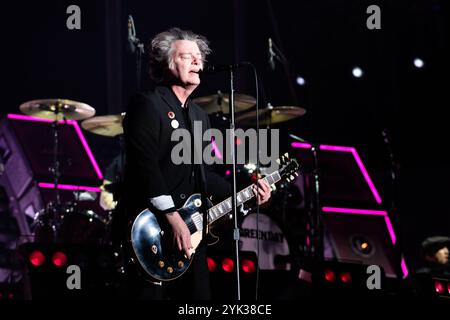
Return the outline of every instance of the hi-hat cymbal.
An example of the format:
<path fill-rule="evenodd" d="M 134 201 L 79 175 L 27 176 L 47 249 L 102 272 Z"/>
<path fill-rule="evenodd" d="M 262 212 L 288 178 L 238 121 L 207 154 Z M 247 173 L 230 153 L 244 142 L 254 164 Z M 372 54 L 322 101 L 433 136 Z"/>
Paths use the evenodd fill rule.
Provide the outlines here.
<path fill-rule="evenodd" d="M 83 121 L 81 124 L 82 128 L 95 134 L 111 137 L 117 136 L 118 135 L 123 134 L 123 130 L 122 123 L 125 113 L 121 113 L 123 114 L 117 115 L 98 116 Z"/>
<path fill-rule="evenodd" d="M 259 111 L 259 121 L 260 125 L 269 125 L 287 121 L 301 116 L 305 114 L 306 110 L 304 108 L 293 106 L 280 106 L 274 107 L 270 106 Z M 236 123 L 244 125 L 256 125 L 256 109 L 255 111 L 251 111 L 236 117 Z"/>
<path fill-rule="evenodd" d="M 217 94 L 201 97 L 196 98 L 192 101 L 202 106 L 208 114 L 213 114 L 219 112 L 226 114 L 230 113 L 229 112 L 229 94 L 224 94 L 219 91 Z M 242 94 L 234 94 L 234 104 L 236 112 L 241 112 L 255 106 L 256 102 L 255 98 L 251 96 Z"/>
<path fill-rule="evenodd" d="M 25 114 L 35 117 L 40 118 L 56 120 L 68 119 L 77 120 L 81 120 L 89 118 L 95 115 L 95 109 L 84 103 L 79 102 L 66 99 L 42 99 L 38 100 L 34 100 L 26 102 L 20 105 L 20 111 Z"/>

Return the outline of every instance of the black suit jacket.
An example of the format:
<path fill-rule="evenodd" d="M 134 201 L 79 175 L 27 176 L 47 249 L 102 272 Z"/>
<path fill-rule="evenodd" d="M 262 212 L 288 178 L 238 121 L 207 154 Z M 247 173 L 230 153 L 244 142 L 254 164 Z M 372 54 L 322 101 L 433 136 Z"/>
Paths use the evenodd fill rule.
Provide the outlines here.
<path fill-rule="evenodd" d="M 189 129 L 189 125 L 186 121 L 181 103 L 169 87 L 157 86 L 155 89 L 143 94 L 137 94 L 128 107 L 123 123 L 126 148 L 125 185 L 124 199 L 128 218 L 133 218 L 145 208 L 150 207 L 161 213 L 170 212 L 183 205 L 186 200 L 192 193 L 199 192 L 199 183 L 201 178 L 198 169 L 191 164 L 174 164 L 171 158 L 172 150 L 180 141 L 171 141 L 171 136 L 174 129 L 174 119 L 178 122 L 180 128 Z M 231 193 L 230 185 L 221 177 L 210 170 L 209 166 L 205 166 L 207 193 L 217 199 L 222 199 Z M 188 99 L 187 105 L 191 126 L 194 121 L 201 121 L 202 127 L 202 133 L 210 127 L 208 115 L 202 108 Z"/>

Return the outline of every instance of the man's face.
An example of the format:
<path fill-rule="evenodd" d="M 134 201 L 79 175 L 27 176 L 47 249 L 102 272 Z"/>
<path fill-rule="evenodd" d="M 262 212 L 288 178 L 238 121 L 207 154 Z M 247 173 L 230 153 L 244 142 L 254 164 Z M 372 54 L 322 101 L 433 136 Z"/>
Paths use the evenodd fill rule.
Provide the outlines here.
<path fill-rule="evenodd" d="M 198 73 L 203 67 L 202 55 L 196 43 L 192 41 L 186 40 L 176 40 L 173 45 L 174 47 L 172 59 L 173 59 L 173 64 L 169 66 L 171 74 L 173 75 L 179 84 L 185 87 L 197 87 L 200 83 L 200 78 Z"/>
<path fill-rule="evenodd" d="M 435 253 L 435 257 L 438 263 L 443 264 L 448 264 L 449 262 L 449 249 L 446 247 L 443 248 L 439 250 Z"/>

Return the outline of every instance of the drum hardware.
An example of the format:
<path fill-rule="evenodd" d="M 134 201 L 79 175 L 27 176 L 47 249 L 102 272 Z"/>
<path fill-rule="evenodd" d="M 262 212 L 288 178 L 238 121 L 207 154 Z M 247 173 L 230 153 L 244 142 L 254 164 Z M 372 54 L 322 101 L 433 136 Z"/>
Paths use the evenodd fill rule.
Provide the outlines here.
<path fill-rule="evenodd" d="M 87 243 L 96 244 L 101 244 L 106 240 L 108 228 L 111 220 L 111 215 L 105 216 L 98 215 L 92 210 L 79 207 L 77 203 L 66 202 L 57 208 L 50 202 L 46 208 L 36 213 L 33 223 L 31 227 L 34 233 L 36 242 L 55 243 L 62 243 L 83 244 Z"/>
<path fill-rule="evenodd" d="M 209 114 L 214 114 L 218 113 L 223 114 L 229 114 L 229 94 L 224 94 L 219 90 L 216 94 L 200 97 L 193 99 L 193 101 L 203 107 L 205 111 Z M 244 111 L 251 108 L 256 105 L 256 99 L 252 96 L 241 94 L 234 94 L 234 105 L 237 113 Z"/>
<path fill-rule="evenodd" d="M 60 164 L 58 158 L 58 149 L 59 143 L 58 138 L 58 126 L 60 120 L 80 120 L 92 117 L 95 113 L 95 109 L 84 103 L 79 102 L 66 99 L 41 99 L 39 100 L 34 100 L 26 102 L 20 105 L 19 109 L 23 113 L 34 117 L 55 120 L 52 122 L 53 140 L 53 167 L 49 170 L 53 173 L 53 177 L 55 192 L 55 198 L 56 206 L 60 206 L 61 204 L 58 186 L 60 175 Z"/>
<path fill-rule="evenodd" d="M 59 149 L 59 125 L 60 121 L 73 120 L 81 120 L 86 119 L 95 115 L 95 109 L 84 103 L 79 102 L 66 99 L 41 99 L 26 102 L 20 105 L 19 109 L 23 113 L 34 117 L 53 120 L 51 124 L 53 139 L 53 146 L 52 155 L 53 157 L 51 171 L 53 178 L 55 197 L 54 202 L 50 201 L 44 209 L 36 214 L 35 220 L 32 226 L 35 232 L 35 237 L 40 241 L 61 241 L 63 236 L 61 228 L 66 213 L 73 211 L 73 204 L 62 204 L 58 187 L 61 175 L 60 168 L 60 162 L 58 157 Z"/>
<path fill-rule="evenodd" d="M 115 199 L 119 199 L 120 197 L 122 182 L 122 174 L 125 161 L 125 146 L 123 134 L 123 120 L 126 114 L 124 111 L 122 114 L 99 116 L 85 120 L 81 123 L 81 127 L 87 131 L 101 136 L 117 138 L 120 146 L 120 152 L 117 156 L 120 160 L 122 168 L 116 175 L 113 182 L 108 182 L 104 181 L 102 188 L 103 190 L 113 194 Z"/>

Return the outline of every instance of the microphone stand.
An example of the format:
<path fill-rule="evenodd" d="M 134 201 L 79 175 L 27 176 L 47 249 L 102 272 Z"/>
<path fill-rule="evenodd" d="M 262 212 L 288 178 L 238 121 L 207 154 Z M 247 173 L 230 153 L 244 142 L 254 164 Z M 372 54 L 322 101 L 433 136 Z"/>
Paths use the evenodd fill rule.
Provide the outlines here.
<path fill-rule="evenodd" d="M 131 15 L 129 15 L 129 24 L 128 26 L 129 30 L 128 41 L 131 43 L 132 49 L 131 48 L 132 53 L 136 53 L 136 79 L 137 91 L 140 91 L 141 87 L 141 72 L 142 60 L 142 56 L 144 52 L 144 46 L 142 42 L 136 37 L 136 33 L 133 19 Z"/>
<path fill-rule="evenodd" d="M 398 178 L 399 174 L 399 165 L 393 150 L 392 144 L 389 133 L 387 128 L 384 128 L 381 132 L 389 157 L 390 163 L 391 192 L 390 211 L 391 215 L 394 215 L 394 227 L 400 235 L 397 238 L 397 242 L 395 248 L 397 264 L 395 269 L 397 274 L 397 279 L 402 279 L 402 274 L 401 265 L 403 249 L 402 239 L 400 227 L 401 226 L 400 215 L 397 209 L 398 209 L 396 205 L 398 196 L 399 184 Z"/>
<path fill-rule="evenodd" d="M 305 140 L 293 134 L 289 134 L 290 137 L 303 143 L 311 144 L 311 150 L 313 158 L 313 166 L 312 170 L 313 184 L 313 191 L 314 202 L 310 204 L 311 211 L 313 216 L 311 220 L 312 224 L 313 237 L 312 246 L 313 250 L 312 251 L 313 260 L 320 265 L 324 259 L 324 232 L 323 225 L 320 213 L 320 174 L 318 156 L 317 152 L 319 147 L 318 145 Z"/>
<path fill-rule="evenodd" d="M 236 267 L 237 287 L 237 300 L 241 300 L 240 279 L 240 268 L 239 249 L 240 231 L 238 226 L 237 205 L 237 198 L 236 175 L 236 162 L 237 164 L 236 156 L 235 129 L 235 117 L 234 94 L 234 75 L 232 67 L 229 69 L 230 73 L 230 98 L 229 103 L 231 119 L 230 120 L 230 131 L 231 135 L 230 142 L 231 144 L 230 149 L 232 157 L 232 188 L 232 200 L 234 223 L 233 238 L 235 242 Z"/>
<path fill-rule="evenodd" d="M 243 62 L 239 64 L 231 64 L 214 68 L 212 71 L 229 71 L 230 83 L 230 90 L 229 109 L 231 117 L 230 118 L 230 144 L 229 149 L 232 156 L 232 194 L 231 198 L 232 204 L 232 212 L 234 219 L 233 238 L 235 242 L 235 250 L 236 262 L 235 264 L 237 280 L 237 299 L 241 301 L 240 278 L 240 268 L 239 249 L 240 231 L 238 226 L 237 203 L 237 177 L 236 179 L 237 172 L 236 168 L 237 160 L 236 155 L 237 157 L 235 130 L 235 116 L 234 93 L 234 69 L 239 68 L 245 65 L 252 65 L 248 62 Z"/>
<path fill-rule="evenodd" d="M 273 57 L 277 59 L 283 66 L 286 77 L 287 77 L 289 89 L 290 91 L 295 104 L 297 105 L 298 103 L 294 88 L 292 84 L 291 77 L 292 79 L 292 74 L 289 61 L 288 60 L 283 53 L 278 47 L 274 41 L 271 41 L 271 44 L 272 48 L 276 51 L 272 51 L 273 55 Z"/>
<path fill-rule="evenodd" d="M 136 76 L 137 86 L 137 90 L 140 91 L 141 87 L 141 76 L 142 56 L 144 52 L 144 46 L 140 41 L 140 40 L 136 38 L 137 44 L 136 61 Z"/>

